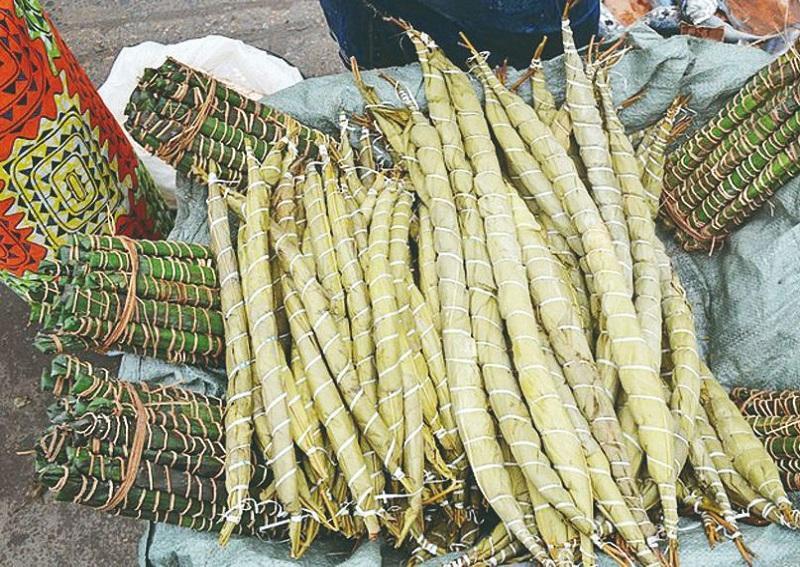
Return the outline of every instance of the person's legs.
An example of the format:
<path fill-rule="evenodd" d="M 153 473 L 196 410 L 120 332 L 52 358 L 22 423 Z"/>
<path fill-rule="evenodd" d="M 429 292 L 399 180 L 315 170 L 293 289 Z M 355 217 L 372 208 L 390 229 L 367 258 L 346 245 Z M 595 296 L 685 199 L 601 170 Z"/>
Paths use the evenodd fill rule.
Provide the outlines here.
<path fill-rule="evenodd" d="M 355 57 L 363 69 L 405 64 L 416 60 L 413 48 L 398 27 L 384 18 L 391 17 L 406 20 L 416 28 L 431 35 L 454 62 L 462 65 L 468 53 L 460 45 L 459 33 L 464 32 L 478 49 L 491 51 L 490 63 L 497 64 L 507 61 L 513 67 L 524 68 L 544 35 L 551 36 L 543 57 L 548 58 L 561 53 L 560 20 L 564 0 L 519 0 L 506 2 L 498 9 L 497 3 L 486 0 L 320 0 L 332 35 L 340 45 L 340 55 L 347 64 L 350 57 Z M 573 33 L 578 46 L 586 45 L 597 30 L 599 15 L 599 0 L 583 0 L 576 3 L 571 11 Z"/>

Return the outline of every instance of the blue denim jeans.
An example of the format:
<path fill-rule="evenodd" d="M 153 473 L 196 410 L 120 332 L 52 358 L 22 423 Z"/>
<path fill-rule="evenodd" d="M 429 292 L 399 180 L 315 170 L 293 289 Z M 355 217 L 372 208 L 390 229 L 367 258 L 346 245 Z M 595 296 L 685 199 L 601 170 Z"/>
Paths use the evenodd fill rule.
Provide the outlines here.
<path fill-rule="evenodd" d="M 516 68 L 526 68 L 537 45 L 545 35 L 550 37 L 544 54 L 546 58 L 561 54 L 560 20 L 565 0 L 441 0 L 320 0 L 332 35 L 339 45 L 342 59 L 356 58 L 363 68 L 372 68 L 406 64 L 416 60 L 413 47 L 397 26 L 384 20 L 388 16 L 405 19 L 418 29 L 431 35 L 455 63 L 463 63 L 467 56 L 465 49 L 459 45 L 459 32 L 464 32 L 478 49 L 491 51 L 490 64 L 500 64 L 505 60 Z M 579 0 L 569 12 L 577 46 L 585 45 L 597 31 L 599 16 L 599 0 Z"/>

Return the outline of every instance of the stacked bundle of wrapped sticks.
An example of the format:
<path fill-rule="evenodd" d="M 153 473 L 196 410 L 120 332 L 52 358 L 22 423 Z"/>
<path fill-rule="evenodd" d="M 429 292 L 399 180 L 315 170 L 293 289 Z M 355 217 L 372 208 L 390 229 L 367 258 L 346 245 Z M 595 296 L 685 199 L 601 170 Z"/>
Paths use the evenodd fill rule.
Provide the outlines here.
<path fill-rule="evenodd" d="M 207 163 L 212 160 L 217 164 L 220 178 L 236 185 L 246 178 L 245 144 L 250 144 L 256 156 L 263 159 L 271 145 L 289 129 L 297 130 L 298 151 L 302 154 L 313 153 L 317 142 L 327 142 L 327 136 L 303 125 L 287 115 L 243 96 L 212 78 L 169 57 L 159 69 L 147 69 L 132 96 L 126 110 L 127 119 L 126 127 L 137 142 L 187 175 L 194 175 L 207 169 Z"/>
<path fill-rule="evenodd" d="M 214 368 L 222 367 L 224 350 L 224 326 L 220 310 L 218 281 L 211 252 L 207 246 L 169 241 L 132 240 L 122 237 L 88 236 L 74 235 L 70 243 L 60 248 L 57 261 L 44 263 L 41 268 L 43 283 L 31 287 L 28 294 L 38 300 L 31 303 L 31 321 L 42 325 L 34 344 L 44 352 L 108 351 L 115 350 L 158 358 L 170 362 L 185 363 Z"/>
<path fill-rule="evenodd" d="M 739 387 L 733 389 L 730 395 L 756 433 L 762 440 L 768 452 L 775 460 L 786 488 L 793 491 L 800 490 L 800 390 L 762 390 Z"/>
<path fill-rule="evenodd" d="M 666 168 L 664 197 L 662 204 L 666 220 L 675 227 L 678 239 L 686 250 L 712 250 L 724 241 L 726 237 L 764 204 L 775 192 L 800 172 L 800 43 L 796 45 L 758 72 L 719 112 L 708 124 L 698 130 L 671 155 Z"/>
<path fill-rule="evenodd" d="M 83 504 L 114 514 L 179 525 L 202 531 L 219 531 L 225 522 L 223 401 L 178 387 L 166 386 L 150 387 L 146 384 L 120 381 L 107 371 L 68 355 L 59 355 L 42 377 L 42 389 L 53 393 L 58 399 L 54 412 L 57 416 L 36 445 L 36 469 L 39 480 L 53 492 L 57 500 Z M 237 528 L 237 533 L 276 538 L 285 537 L 286 527 L 279 521 L 280 507 L 264 505 L 247 513 Z M 263 503 L 268 501 L 273 479 L 264 463 L 255 463 L 250 489 L 264 493 Z"/>
<path fill-rule="evenodd" d="M 736 523 L 741 512 L 794 529 L 798 523 L 772 458 L 698 354 L 691 307 L 653 226 L 661 194 L 665 144 L 674 130 L 679 101 L 634 149 L 612 103 L 608 75 L 620 52 L 591 53 L 587 65 L 577 53 L 567 18 L 562 27 L 567 75 L 566 104 L 559 108 L 546 87 L 540 62 L 531 64 L 532 107 L 501 82 L 474 49 L 469 63 L 485 94 L 483 107 L 468 78 L 427 36 L 406 28 L 422 65 L 429 115 L 420 111 L 402 85 L 392 80 L 403 106 L 384 104 L 354 67 L 355 80 L 395 167 L 379 171 L 369 142 L 354 151 L 343 120 L 341 141 L 309 137 L 301 125 L 288 122 L 256 152 L 258 136 L 237 137 L 236 170 L 247 182 L 232 190 L 230 160 L 219 164 L 211 154 L 188 161 L 209 184 L 208 213 L 224 323 L 228 388 L 224 422 L 226 513 L 219 540 L 224 543 L 260 504 L 261 495 L 251 488 L 257 462 L 270 463 L 275 499 L 285 517 L 292 553 L 299 557 L 309 542 L 306 520 L 349 537 L 384 537 L 407 550 L 413 563 L 452 551 L 462 552 L 453 565 L 534 560 L 545 565 L 594 564 L 598 548 L 622 564 L 677 565 L 679 509 L 700 515 L 711 543 L 728 536 L 747 561 L 751 558 Z M 181 151 L 195 150 L 198 120 L 187 126 L 176 123 L 170 139 L 184 140 Z"/>
<path fill-rule="evenodd" d="M 467 77 L 425 35 L 406 29 L 420 56 L 430 115 L 422 113 L 402 85 L 393 81 L 403 107 L 385 105 L 353 69 L 367 107 L 397 167 L 377 172 L 355 154 L 345 134 L 337 145 L 322 143 L 306 154 L 291 127 L 260 160 L 246 144 L 247 186 L 244 194 L 230 189 L 214 163 L 209 162 L 209 219 L 226 323 L 228 522 L 221 535 L 223 543 L 249 508 L 252 446 L 264 452 L 279 483 L 275 496 L 294 524 L 303 518 L 302 487 L 344 478 L 349 505 L 336 513 L 353 518 L 354 533 L 375 537 L 382 532 L 399 546 L 407 542 L 415 562 L 468 545 L 480 532 L 482 538 L 455 563 L 518 561 L 528 557 L 545 564 L 595 563 L 595 547 L 622 563 L 677 564 L 679 508 L 701 514 L 711 543 L 726 533 L 748 561 L 750 556 L 737 527 L 738 509 L 793 528 L 796 520 L 774 462 L 697 353 L 692 311 L 653 225 L 660 194 L 665 137 L 671 135 L 676 109 L 634 151 L 612 104 L 607 72 L 619 54 L 609 51 L 587 65 L 576 52 L 567 19 L 563 25 L 567 71 L 567 104 L 558 109 L 544 86 L 541 65 L 533 65 L 534 106 L 530 106 L 500 82 L 474 49 L 470 68 L 483 85 L 486 105 L 482 106 Z M 480 511 L 476 487 L 498 520 Z M 300 549 L 301 531 L 289 527 L 294 553 Z M 231 239 L 231 215 L 238 220 L 238 237 Z M 660 533 L 666 537 L 666 557 L 659 548 Z"/>

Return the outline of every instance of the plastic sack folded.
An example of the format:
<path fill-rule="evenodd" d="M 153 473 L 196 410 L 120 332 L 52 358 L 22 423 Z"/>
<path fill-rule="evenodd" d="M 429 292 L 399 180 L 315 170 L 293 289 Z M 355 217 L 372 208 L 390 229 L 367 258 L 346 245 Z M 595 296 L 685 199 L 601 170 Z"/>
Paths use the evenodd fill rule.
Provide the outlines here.
<path fill-rule="evenodd" d="M 155 187 L 149 174 L 139 161 L 121 128 L 104 104 L 91 82 L 42 9 L 38 0 L 0 0 L 0 192 L 0 271 L 5 273 L 5 279 L 32 271 L 72 233 L 95 234 L 115 233 L 141 238 L 158 238 L 170 231 L 173 215 Z"/>
<path fill-rule="evenodd" d="M 116 59 L 105 83 L 98 91 L 120 125 L 125 123 L 125 107 L 145 68 L 158 68 L 170 56 L 192 67 L 207 72 L 219 80 L 236 86 L 237 91 L 255 100 L 293 85 L 303 79 L 298 69 L 280 58 L 240 41 L 216 35 L 166 45 L 150 41 L 122 49 Z M 175 185 L 175 169 L 148 153 L 129 137 L 139 158 L 148 168 L 156 184 L 169 198 L 174 199 Z"/>
<path fill-rule="evenodd" d="M 794 180 L 774 198 L 774 210 L 762 209 L 749 224 L 733 235 L 727 247 L 712 257 L 680 251 L 668 235 L 662 234 L 693 304 L 701 345 L 716 374 L 725 384 L 781 388 L 796 384 L 800 358 L 800 296 L 794 292 L 800 285 L 800 180 Z M 613 70 L 613 87 L 619 101 L 647 87 L 641 99 L 622 114 L 629 127 L 639 128 L 657 119 L 679 92 L 691 93 L 699 125 L 718 109 L 769 57 L 761 51 L 684 37 L 662 39 L 651 31 L 636 27 L 630 37 L 636 48 Z M 289 559 L 287 544 L 235 538 L 224 548 L 218 547 L 215 536 L 164 525 L 151 525 L 140 544 L 140 564 L 159 567 L 183 567 L 271 565 L 298 564 Z M 264 100 L 269 104 L 310 125 L 334 133 L 338 109 L 359 113 L 364 106 L 348 74 L 309 80 Z M 301 564 L 362 566 L 400 564 L 400 559 L 376 543 L 357 544 L 340 540 L 320 542 Z M 743 525 L 742 531 L 749 547 L 756 553 L 758 565 L 795 566 L 800 549 L 800 534 L 774 525 L 763 528 Z M 681 522 L 681 560 L 684 565 L 739 564 L 740 556 L 732 542 L 725 542 L 710 551 L 701 523 L 686 519 Z M 190 201 L 174 238 L 208 238 L 204 228 L 203 187 L 183 193 Z M 389 70 L 415 93 L 420 93 L 421 76 L 417 65 Z M 394 101 L 394 90 L 373 73 L 364 72 L 366 82 L 380 87 L 381 98 Z M 154 374 L 132 357 L 125 358 L 131 361 L 132 378 L 159 378 L 169 366 Z M 547 69 L 555 87 L 563 79 L 562 60 L 553 60 Z M 426 563 L 426 567 L 442 564 L 441 558 Z M 601 565 L 615 565 L 606 557 L 601 557 Z M 723 65 L 734 60 L 737 65 Z"/>

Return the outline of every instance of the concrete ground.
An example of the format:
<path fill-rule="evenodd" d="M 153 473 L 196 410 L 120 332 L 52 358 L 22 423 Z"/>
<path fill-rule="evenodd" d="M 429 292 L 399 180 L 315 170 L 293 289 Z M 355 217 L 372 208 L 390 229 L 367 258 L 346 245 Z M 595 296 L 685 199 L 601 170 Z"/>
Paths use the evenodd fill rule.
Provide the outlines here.
<path fill-rule="evenodd" d="M 74 505 L 55 503 L 47 496 L 34 495 L 32 456 L 19 454 L 29 450 L 47 423 L 45 409 L 53 398 L 38 391 L 38 378 L 50 359 L 31 347 L 35 329 L 26 327 L 27 307 L 0 284 L 0 301 L 4 314 L 0 324 L 0 393 L 0 439 L 4 443 L 0 458 L 0 566 L 45 566 L 134 565 L 142 525 L 136 521 L 113 517 Z M 167 43 L 213 34 L 224 35 L 239 39 L 283 57 L 298 67 L 306 77 L 343 71 L 317 1 L 314 0 L 122 0 L 42 0 L 44 5 L 67 43 L 98 86 L 103 82 L 118 52 L 122 47 L 149 40 Z"/>

